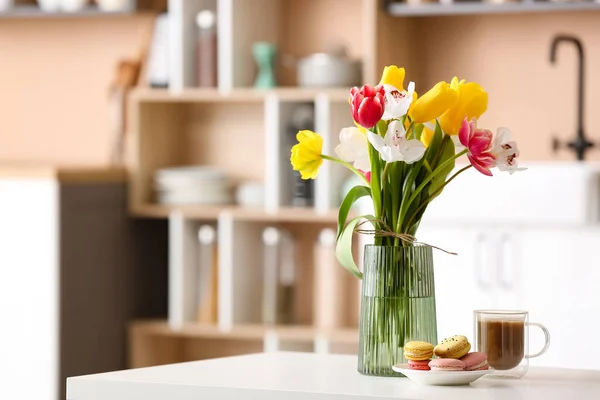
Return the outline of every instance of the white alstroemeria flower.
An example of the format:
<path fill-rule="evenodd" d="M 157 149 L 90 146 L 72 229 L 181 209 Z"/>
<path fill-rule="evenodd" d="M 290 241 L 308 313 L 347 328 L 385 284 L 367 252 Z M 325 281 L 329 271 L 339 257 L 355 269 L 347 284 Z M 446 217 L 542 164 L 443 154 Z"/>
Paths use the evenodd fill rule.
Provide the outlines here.
<path fill-rule="evenodd" d="M 381 120 L 387 120 L 399 118 L 407 114 L 409 108 L 412 102 L 415 86 L 415 82 L 410 82 L 408 86 L 408 90 L 402 91 L 393 86 L 388 84 L 384 84 L 385 96 L 385 109 Z"/>
<path fill-rule="evenodd" d="M 400 121 L 392 121 L 388 126 L 385 139 L 375 133 L 367 131 L 367 137 L 369 141 L 373 146 L 381 155 L 382 159 L 388 163 L 399 161 L 403 161 L 410 165 L 422 158 L 426 149 L 421 141 L 414 139 L 406 140 L 406 132 L 404 127 Z"/>
<path fill-rule="evenodd" d="M 349 127 L 341 129 L 339 136 L 340 142 L 334 150 L 337 156 L 344 161 L 352 163 L 354 167 L 365 172 L 369 172 L 371 169 L 368 151 L 368 147 L 366 135 L 357 127 Z"/>
<path fill-rule="evenodd" d="M 492 147 L 491 151 L 496 158 L 496 167 L 501 171 L 507 171 L 511 174 L 518 171 L 522 171 L 528 168 L 518 168 L 517 158 L 519 155 L 519 151 L 515 141 L 510 141 L 510 137 L 511 133 L 509 129 L 501 127 L 497 131 L 492 143 Z"/>

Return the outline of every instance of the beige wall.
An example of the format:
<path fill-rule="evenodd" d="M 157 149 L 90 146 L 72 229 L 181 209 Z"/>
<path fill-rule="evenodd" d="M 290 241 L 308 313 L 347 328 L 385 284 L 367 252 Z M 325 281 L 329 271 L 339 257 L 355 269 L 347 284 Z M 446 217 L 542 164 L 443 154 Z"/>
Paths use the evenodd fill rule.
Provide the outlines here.
<path fill-rule="evenodd" d="M 574 34 L 582 39 L 587 57 L 586 61 L 585 128 L 590 137 L 600 142 L 600 100 L 600 12 L 577 12 L 572 13 L 481 16 L 445 17 L 412 20 L 419 40 L 417 54 L 420 60 L 420 78 L 417 88 L 420 93 L 438 80 L 451 79 L 453 74 L 481 83 L 490 94 L 489 110 L 481 120 L 481 126 L 494 127 L 501 125 L 510 127 L 519 142 L 523 159 L 553 160 L 558 159 L 575 159 L 572 152 L 562 151 L 558 157 L 552 154 L 550 138 L 554 135 L 563 139 L 575 138 L 576 127 L 577 85 L 577 59 L 574 47 L 564 44 L 559 47 L 556 66 L 549 63 L 550 42 L 554 35 L 559 33 Z M 600 159 L 600 148 L 589 153 L 589 158 Z"/>
<path fill-rule="evenodd" d="M 3 19 L 0 23 L 0 161 L 35 162 L 94 165 L 108 163 L 110 143 L 107 94 L 119 60 L 136 56 L 153 18 L 150 14 L 139 14 L 134 16 L 71 18 Z"/>
<path fill-rule="evenodd" d="M 569 13 L 421 18 L 391 18 L 379 12 L 377 56 L 379 66 L 393 62 L 408 66 L 408 79 L 416 79 L 419 93 L 439 79 L 451 79 L 453 73 L 481 83 L 490 94 L 490 111 L 482 118 L 481 125 L 492 128 L 502 124 L 510 127 L 520 142 L 523 159 L 573 159 L 571 153 L 564 151 L 558 156 L 553 155 L 550 147 L 552 134 L 564 139 L 574 138 L 576 110 L 576 61 L 574 49 L 567 46 L 560 48 L 556 67 L 549 64 L 550 39 L 557 33 L 571 33 L 582 38 L 587 54 L 586 130 L 592 138 L 600 138 L 600 118 L 593 111 L 600 103 L 600 75 L 600 53 L 595 50 L 600 40 L 599 11 Z M 152 19 L 149 14 L 124 17 L 6 20 L 0 22 L 0 161 L 38 161 L 83 164 L 103 164 L 107 162 L 110 144 L 107 93 L 118 59 L 135 56 Z M 308 34 L 292 35 L 295 19 L 290 19 L 284 39 L 283 49 L 300 56 L 325 44 Z M 360 4 L 355 0 L 346 12 L 341 12 L 343 38 L 360 22 L 355 13 Z M 285 2 L 286 12 L 301 12 L 294 2 Z M 361 54 L 361 40 L 356 40 L 351 52 Z M 320 3 L 312 1 L 309 7 L 313 12 Z M 600 160 L 600 150 L 590 156 Z M 286 43 L 291 39 L 302 41 L 296 44 Z M 315 25 L 322 27 L 324 22 L 319 20 Z M 327 5 L 338 4 L 328 0 Z"/>

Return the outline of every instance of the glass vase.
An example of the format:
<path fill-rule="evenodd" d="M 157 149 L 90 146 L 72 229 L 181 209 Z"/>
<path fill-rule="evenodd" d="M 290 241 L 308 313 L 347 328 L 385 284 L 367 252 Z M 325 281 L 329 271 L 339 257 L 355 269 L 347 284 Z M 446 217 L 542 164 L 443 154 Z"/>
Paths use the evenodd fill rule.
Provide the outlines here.
<path fill-rule="evenodd" d="M 419 340 L 437 344 L 437 331 L 432 247 L 422 245 L 392 246 L 366 245 L 365 248 L 362 287 L 361 310 L 359 326 L 359 338 L 358 371 L 364 375 L 387 376 L 403 376 L 391 370 L 393 365 L 408 362 L 404 357 L 403 347 L 405 343 L 414 340 Z"/>

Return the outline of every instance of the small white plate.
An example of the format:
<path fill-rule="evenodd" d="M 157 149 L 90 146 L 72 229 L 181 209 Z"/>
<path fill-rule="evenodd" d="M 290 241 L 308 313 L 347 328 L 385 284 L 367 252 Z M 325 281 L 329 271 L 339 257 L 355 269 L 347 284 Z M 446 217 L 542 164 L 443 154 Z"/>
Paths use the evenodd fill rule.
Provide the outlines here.
<path fill-rule="evenodd" d="M 421 385 L 438 386 L 452 386 L 467 385 L 488 374 L 493 373 L 493 369 L 473 371 L 427 371 L 409 370 L 407 364 L 399 364 L 392 367 L 394 371 L 401 373 L 413 381 Z"/>

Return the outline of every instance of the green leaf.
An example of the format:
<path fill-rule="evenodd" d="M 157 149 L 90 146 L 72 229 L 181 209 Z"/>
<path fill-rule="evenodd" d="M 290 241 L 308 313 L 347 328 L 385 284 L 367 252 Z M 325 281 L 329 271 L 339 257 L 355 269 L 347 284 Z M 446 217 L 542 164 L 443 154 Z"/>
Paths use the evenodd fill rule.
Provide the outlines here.
<path fill-rule="evenodd" d="M 375 133 L 376 133 L 383 137 L 386 134 L 388 126 L 390 121 L 384 120 L 380 120 L 377 124 L 375 128 Z"/>
<path fill-rule="evenodd" d="M 362 219 L 366 219 L 370 221 L 375 221 L 376 219 L 371 215 L 364 215 L 352 219 L 343 229 L 336 243 L 336 256 L 341 265 L 358 278 L 362 279 L 363 274 L 358 268 L 353 258 L 352 245 L 353 234 L 356 227 Z"/>
<path fill-rule="evenodd" d="M 421 170 L 425 157 L 415 163 L 409 166 L 409 171 L 407 176 L 403 184 L 402 193 L 403 193 L 400 205 L 400 209 L 398 221 L 399 225 L 393 228 L 397 234 L 403 232 L 402 227 L 406 215 L 410 205 L 408 201 L 410 196 L 414 192 L 415 188 L 415 183 L 418 176 Z"/>
<path fill-rule="evenodd" d="M 440 126 L 436 120 L 436 127 L 432 138 L 426 152 L 425 156 L 433 169 L 435 169 L 436 165 L 439 165 L 439 160 L 434 164 L 435 159 L 439 151 L 443 141 L 443 133 Z"/>
<path fill-rule="evenodd" d="M 354 203 L 359 199 L 365 196 L 371 196 L 371 190 L 369 187 L 362 185 L 357 185 L 348 192 L 339 208 L 338 217 L 338 224 L 337 239 L 339 239 L 345 224 L 351 208 Z"/>
<path fill-rule="evenodd" d="M 422 124 L 415 124 L 412 129 L 414 133 L 414 138 L 418 140 L 421 140 L 421 136 L 424 128 L 424 125 Z"/>
<path fill-rule="evenodd" d="M 455 162 L 453 161 L 442 169 L 440 173 L 433 178 L 429 186 L 429 195 L 432 195 L 443 186 L 449 174 L 451 173 L 455 166 Z M 454 144 L 452 140 L 445 140 L 441 149 L 438 165 L 440 165 L 455 155 L 455 148 Z M 443 192 L 441 191 L 430 199 L 431 200 Z"/>

